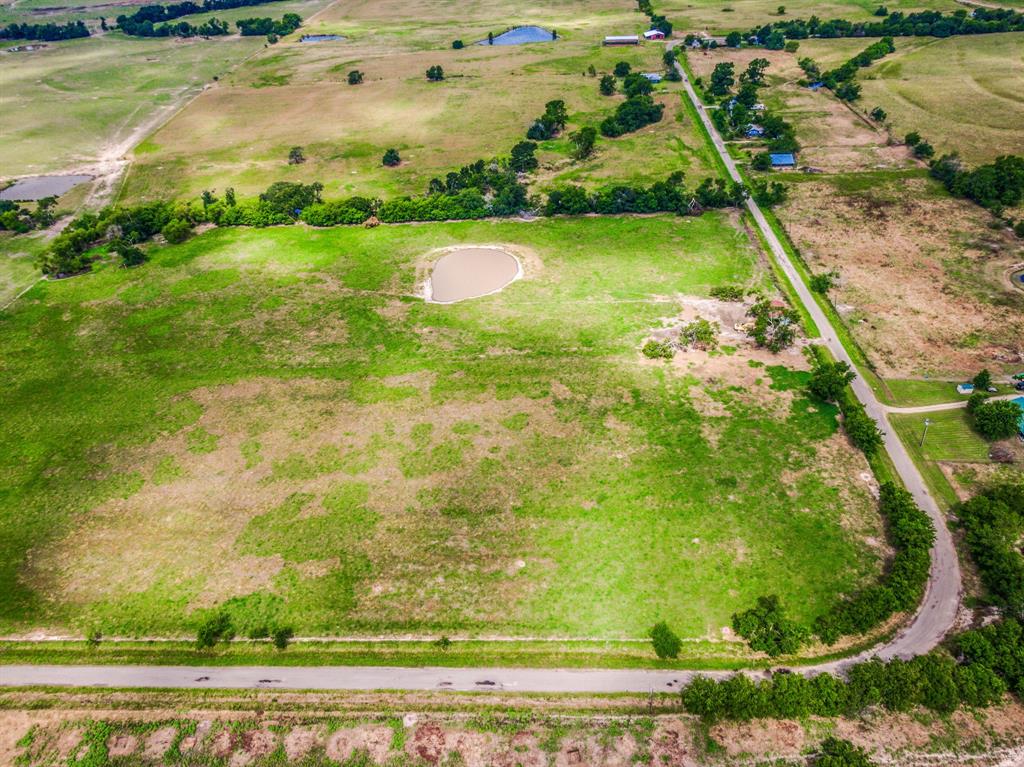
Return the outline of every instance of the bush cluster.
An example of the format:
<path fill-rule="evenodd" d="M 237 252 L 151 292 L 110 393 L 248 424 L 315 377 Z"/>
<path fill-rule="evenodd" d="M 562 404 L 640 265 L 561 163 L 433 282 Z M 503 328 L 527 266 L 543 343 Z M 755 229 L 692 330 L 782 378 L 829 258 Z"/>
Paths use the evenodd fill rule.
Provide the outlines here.
<path fill-rule="evenodd" d="M 30 210 L 12 201 L 6 200 L 0 200 L 0 231 L 11 231 L 17 233 L 24 233 L 37 229 L 42 229 L 51 225 L 55 219 L 53 209 L 57 202 L 57 197 L 50 196 L 37 201 L 35 210 Z"/>
<path fill-rule="evenodd" d="M 970 170 L 964 168 L 957 155 L 948 153 L 931 164 L 930 174 L 941 182 L 954 195 L 968 199 L 998 214 L 1005 208 L 1012 208 L 1024 202 L 1024 156 L 1010 155 L 1001 156 L 991 162 Z"/>
<path fill-rule="evenodd" d="M 541 141 L 556 137 L 565 127 L 568 117 L 564 101 L 560 100 L 553 100 L 546 103 L 544 114 L 533 122 L 527 132 L 526 137 L 532 141 Z"/>
<path fill-rule="evenodd" d="M 241 19 L 237 21 L 236 25 L 242 36 L 275 36 L 282 37 L 290 34 L 301 27 L 301 17 L 294 13 L 285 13 L 278 22 L 269 17 Z"/>
<path fill-rule="evenodd" d="M 618 185 L 608 186 L 591 193 L 581 187 L 572 185 L 549 191 L 543 210 L 545 215 L 581 215 L 589 213 L 607 214 L 673 212 L 685 215 L 690 209 L 690 202 L 694 200 L 701 208 L 725 208 L 742 204 L 746 194 L 742 185 L 735 183 L 728 185 L 720 179 L 713 182 L 707 178 L 691 194 L 684 186 L 682 172 L 675 172 L 664 181 L 656 182 L 647 187 L 642 186 Z"/>
<path fill-rule="evenodd" d="M 992 600 L 1017 618 L 1024 619 L 1024 560 L 1019 551 L 1019 541 L 1024 531 L 1024 484 L 998 484 L 984 490 L 957 508 L 956 515 L 963 530 L 966 544 Z"/>
<path fill-rule="evenodd" d="M 648 16 L 652 29 L 657 29 L 663 32 L 667 37 L 671 37 L 673 29 L 672 23 L 667 20 L 665 16 L 657 14 L 654 11 L 650 0 L 637 0 L 638 10 Z"/>

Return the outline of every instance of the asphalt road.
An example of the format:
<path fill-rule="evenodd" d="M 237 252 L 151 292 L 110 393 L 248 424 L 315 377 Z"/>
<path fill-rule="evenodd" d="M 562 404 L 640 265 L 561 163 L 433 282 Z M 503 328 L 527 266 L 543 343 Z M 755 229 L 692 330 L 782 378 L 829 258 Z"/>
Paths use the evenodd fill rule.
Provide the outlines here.
<path fill-rule="evenodd" d="M 240 688 L 295 689 L 510 691 L 541 693 L 596 693 L 674 691 L 698 674 L 721 677 L 729 672 L 624 670 L 507 669 L 370 667 L 264 667 L 34 666 L 0 666 L 0 685 L 55 685 L 105 687 Z M 919 505 L 932 518 L 936 531 L 930 579 L 920 610 L 909 625 L 887 643 L 853 658 L 801 668 L 799 673 L 842 672 L 844 668 L 870 656 L 907 658 L 928 652 L 938 644 L 954 624 L 961 596 L 961 578 L 957 555 L 943 515 L 926 488 L 923 478 L 888 423 L 887 410 L 859 376 L 852 384 L 855 393 L 884 432 L 884 445 L 899 475 Z M 821 332 L 823 342 L 836 358 L 854 365 L 827 316 L 822 311 L 754 200 L 747 200 L 747 206 L 776 259 Z M 722 140 L 702 106 L 684 70 L 677 64 L 687 91 L 733 180 L 742 180 Z M 756 678 L 764 672 L 744 672 Z M 938 410 L 961 404 L 934 406 Z"/>
<path fill-rule="evenodd" d="M 931 553 L 932 558 L 931 575 L 921 608 L 909 626 L 888 643 L 871 651 L 883 658 L 899 657 L 904 658 L 925 653 L 937 645 L 954 624 L 961 597 L 961 575 L 956 551 L 944 516 L 928 490 L 920 473 L 891 427 L 887 417 L 887 409 L 859 375 L 852 383 L 852 388 L 870 416 L 876 420 L 884 434 L 884 445 L 901 479 L 921 509 L 929 515 L 936 529 L 936 541 Z M 819 306 L 755 201 L 748 198 L 747 207 L 777 261 L 820 331 L 822 340 L 834 357 L 856 367 L 840 341 L 833 325 Z M 682 76 L 685 88 L 731 177 L 737 181 L 743 181 L 717 130 L 704 109 L 684 69 L 677 62 L 676 67 Z"/>

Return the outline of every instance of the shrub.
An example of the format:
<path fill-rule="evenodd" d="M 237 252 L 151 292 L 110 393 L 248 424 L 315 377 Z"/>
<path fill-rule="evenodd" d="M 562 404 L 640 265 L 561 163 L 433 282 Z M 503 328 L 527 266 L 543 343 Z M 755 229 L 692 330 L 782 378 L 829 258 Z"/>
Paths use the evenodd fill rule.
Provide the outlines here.
<path fill-rule="evenodd" d="M 439 65 L 430 66 L 426 71 L 426 77 L 429 81 L 436 82 L 444 80 L 445 76 L 443 68 Z"/>
<path fill-rule="evenodd" d="M 880 107 L 876 107 L 870 111 L 870 118 L 876 122 L 884 122 L 888 116 L 886 111 Z"/>
<path fill-rule="evenodd" d="M 720 329 L 719 324 L 703 318 L 699 318 L 682 326 L 680 330 L 680 343 L 705 350 L 712 350 L 718 347 L 718 336 Z"/>
<path fill-rule="evenodd" d="M 161 233 L 168 243 L 173 244 L 179 244 L 188 239 L 192 232 L 191 226 L 187 221 L 180 219 L 174 219 L 169 222 L 161 229 Z"/>
<path fill-rule="evenodd" d="M 665 622 L 659 622 L 652 627 L 649 633 L 652 641 L 653 648 L 658 658 L 663 659 L 672 659 L 677 658 L 682 646 L 679 638 L 668 626 Z"/>
<path fill-rule="evenodd" d="M 869 457 L 873 456 L 883 444 L 882 434 L 873 418 L 868 415 L 862 404 L 854 400 L 849 400 L 840 404 L 843 415 L 843 426 L 845 431 L 854 445 Z"/>
<path fill-rule="evenodd" d="M 752 649 L 764 652 L 772 657 L 794 654 L 809 637 L 808 630 L 796 623 L 787 619 L 776 595 L 759 597 L 755 607 L 732 616 L 732 627 L 737 634 L 745 638 Z"/>
<path fill-rule="evenodd" d="M 112 249 L 121 259 L 122 265 L 128 268 L 140 265 L 148 260 L 146 254 L 138 247 L 122 240 L 119 240 L 112 245 Z"/>
<path fill-rule="evenodd" d="M 285 650 L 294 636 L 294 630 L 290 627 L 276 627 L 271 633 L 272 642 L 277 650 Z"/>
<path fill-rule="evenodd" d="M 627 62 L 621 61 L 614 64 L 613 72 L 616 77 L 624 77 L 630 74 L 631 70 L 631 65 Z"/>
<path fill-rule="evenodd" d="M 983 369 L 977 373 L 971 381 L 978 391 L 985 391 L 992 386 L 992 377 L 990 371 L 987 369 Z"/>
<path fill-rule="evenodd" d="M 844 361 L 833 361 L 817 360 L 813 366 L 808 386 L 811 393 L 819 399 L 828 402 L 836 402 L 840 400 L 846 388 L 856 377 L 849 364 Z"/>
<path fill-rule="evenodd" d="M 465 45 L 461 39 L 457 39 L 452 42 L 452 48 L 456 50 L 462 49 Z"/>
<path fill-rule="evenodd" d="M 814 761 L 815 767 L 872 767 L 872 763 L 864 749 L 857 746 L 849 741 L 829 736 L 821 744 L 818 758 Z"/>
<path fill-rule="evenodd" d="M 913 131 L 906 134 L 904 139 L 904 143 L 908 146 L 913 147 L 920 143 L 922 139 L 919 133 L 915 131 Z"/>
<path fill-rule="evenodd" d="M 196 645 L 198 649 L 207 649 L 211 648 L 221 641 L 229 641 L 235 636 L 230 617 L 225 613 L 221 612 L 210 616 L 202 623 L 197 631 Z"/>
<path fill-rule="evenodd" d="M 646 342 L 641 350 L 645 357 L 652 359 L 671 359 L 674 355 L 674 350 L 671 342 L 662 340 L 652 340 Z"/>
<path fill-rule="evenodd" d="M 751 163 L 751 168 L 758 171 L 767 171 L 772 168 L 772 164 L 770 154 L 766 152 L 759 152 L 753 156 Z"/>
<path fill-rule="evenodd" d="M 360 224 L 364 222 L 373 214 L 373 204 L 365 198 L 352 198 L 348 200 L 334 201 L 322 203 L 316 203 L 305 208 L 300 216 L 301 220 L 311 226 L 320 227 Z"/>
<path fill-rule="evenodd" d="M 714 286 L 710 291 L 711 296 L 720 300 L 735 302 L 742 301 L 745 295 L 744 289 L 738 286 L 726 285 L 728 286 Z"/>
<path fill-rule="evenodd" d="M 347 77 L 347 81 L 349 85 L 357 85 L 363 83 L 364 77 L 363 73 L 358 70 L 353 70 L 348 73 Z"/>
<path fill-rule="evenodd" d="M 603 75 L 599 82 L 599 92 L 605 96 L 612 96 L 616 91 L 616 79 L 611 75 Z"/>
<path fill-rule="evenodd" d="M 811 289 L 818 293 L 825 294 L 834 287 L 836 276 L 836 272 L 825 272 L 813 275 L 810 280 L 810 285 Z"/>
<path fill-rule="evenodd" d="M 288 160 L 288 164 L 292 165 L 297 164 L 301 164 L 305 162 L 305 156 L 302 147 L 298 146 L 294 146 L 289 151 Z"/>
<path fill-rule="evenodd" d="M 389 148 L 385 152 L 382 158 L 382 165 L 389 167 L 393 167 L 398 166 L 401 162 L 400 154 L 397 149 Z"/>
<path fill-rule="evenodd" d="M 754 304 L 748 312 L 754 319 L 754 326 L 751 334 L 757 344 L 768 349 L 773 352 L 778 352 L 792 345 L 796 338 L 796 331 L 799 321 L 799 316 L 796 311 L 787 307 L 772 306 L 771 302 L 767 299 L 762 298 Z"/>

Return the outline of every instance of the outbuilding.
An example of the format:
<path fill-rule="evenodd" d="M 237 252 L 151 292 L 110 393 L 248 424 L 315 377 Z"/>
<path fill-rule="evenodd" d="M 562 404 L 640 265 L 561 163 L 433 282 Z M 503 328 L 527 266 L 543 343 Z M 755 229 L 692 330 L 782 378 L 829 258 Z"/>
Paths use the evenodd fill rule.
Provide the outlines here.
<path fill-rule="evenodd" d="M 746 129 L 745 135 L 749 138 L 760 138 L 765 135 L 765 131 L 762 126 L 755 124 L 749 124 Z"/>
<path fill-rule="evenodd" d="M 658 73 L 642 73 L 642 76 L 652 83 L 656 84 L 662 82 L 662 75 Z"/>
<path fill-rule="evenodd" d="M 652 29 L 644 32 L 643 36 L 645 40 L 663 40 L 666 36 L 664 32 L 659 29 Z"/>
<path fill-rule="evenodd" d="M 796 165 L 796 160 L 793 153 L 770 153 L 769 157 L 773 168 L 794 168 Z"/>
<path fill-rule="evenodd" d="M 640 40 L 638 35 L 614 35 L 604 37 L 603 45 L 610 46 L 639 45 Z"/>
<path fill-rule="evenodd" d="M 957 385 L 956 390 L 958 394 L 963 395 L 970 395 L 974 392 L 975 388 L 973 383 L 968 382 L 966 383 L 962 383 Z"/>

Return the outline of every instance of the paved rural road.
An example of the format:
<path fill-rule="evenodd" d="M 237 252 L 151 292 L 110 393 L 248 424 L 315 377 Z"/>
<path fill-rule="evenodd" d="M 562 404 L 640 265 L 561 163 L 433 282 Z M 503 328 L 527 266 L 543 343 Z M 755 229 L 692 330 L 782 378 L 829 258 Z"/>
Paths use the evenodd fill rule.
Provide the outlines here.
<path fill-rule="evenodd" d="M 299 689 L 511 691 L 549 693 L 671 692 L 698 675 L 725 677 L 730 672 L 631 670 L 508 669 L 368 667 L 204 667 L 138 666 L 32 666 L 0 666 L 0 685 L 59 685 L 104 687 L 235 688 Z M 884 431 L 884 444 L 900 476 L 920 507 L 930 515 L 936 528 L 936 542 L 932 552 L 931 576 L 920 611 L 906 628 L 891 641 L 855 657 L 801 668 L 799 673 L 837 672 L 872 655 L 906 658 L 927 652 L 937 645 L 954 624 L 959 604 L 961 581 L 957 555 L 944 518 L 902 443 L 893 433 L 887 419 L 887 410 L 859 376 L 852 385 L 857 396 Z M 747 206 L 779 264 L 822 333 L 822 339 L 834 356 L 854 366 L 829 320 L 820 309 L 754 200 L 747 200 Z M 677 64 L 687 91 L 733 180 L 742 180 L 713 124 L 708 118 L 684 70 Z M 932 407 L 940 410 L 964 405 L 953 403 Z M 765 672 L 744 672 L 755 678 Z M 913 407 L 905 412 L 927 412 Z"/>
<path fill-rule="evenodd" d="M 883 658 L 908 657 L 924 653 L 936 646 L 954 625 L 961 597 L 961 575 L 956 551 L 943 514 L 928 491 L 923 478 L 889 423 L 886 408 L 859 375 L 852 383 L 852 388 L 870 416 L 876 420 L 884 433 L 884 445 L 901 479 L 918 504 L 932 519 L 936 532 L 936 541 L 931 553 L 932 561 L 930 578 L 920 610 L 910 624 L 890 642 L 871 651 Z M 823 342 L 836 358 L 856 367 L 840 341 L 833 325 L 819 306 L 755 201 L 748 198 L 747 206 L 777 261 L 820 331 Z M 732 179 L 743 181 L 717 130 L 704 109 L 684 69 L 677 62 L 676 67 L 682 76 L 685 88 Z"/>

